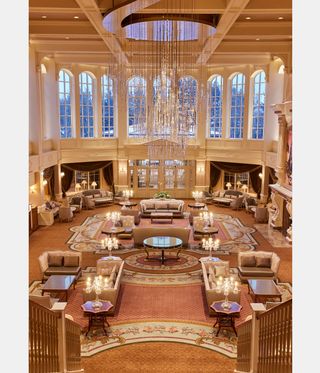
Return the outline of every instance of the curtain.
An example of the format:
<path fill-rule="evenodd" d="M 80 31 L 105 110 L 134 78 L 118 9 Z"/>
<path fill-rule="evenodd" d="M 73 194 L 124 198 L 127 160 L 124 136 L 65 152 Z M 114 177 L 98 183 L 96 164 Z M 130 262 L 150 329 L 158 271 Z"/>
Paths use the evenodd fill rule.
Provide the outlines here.
<path fill-rule="evenodd" d="M 113 171 L 113 163 L 111 160 L 103 169 L 103 174 L 104 178 L 107 183 L 111 188 L 113 195 L 115 194 L 114 178 Z"/>
<path fill-rule="evenodd" d="M 259 177 L 259 173 L 263 172 L 262 171 L 262 166 L 258 166 L 260 167 L 258 168 L 253 171 L 252 171 L 249 173 L 250 177 L 250 182 L 253 189 L 257 194 L 257 198 L 260 199 L 261 188 L 262 182 L 261 178 Z"/>
<path fill-rule="evenodd" d="M 233 163 L 225 162 L 219 162 L 213 161 L 215 162 L 211 162 L 215 167 L 222 171 L 228 172 L 231 173 L 242 173 L 255 171 L 255 170 L 260 168 L 260 173 L 261 171 L 261 166 L 257 165 L 249 164 Z"/>
<path fill-rule="evenodd" d="M 54 170 L 54 166 L 52 166 L 45 169 L 44 168 L 43 175 L 44 178 L 47 182 L 49 195 L 50 195 L 51 200 L 55 200 L 55 183 Z"/>
<path fill-rule="evenodd" d="M 72 183 L 74 176 L 74 171 L 68 168 L 63 165 L 61 165 L 61 171 L 65 173 L 64 177 L 61 180 L 62 192 L 62 196 L 65 197 L 66 197 L 66 193 L 69 189 Z"/>
<path fill-rule="evenodd" d="M 212 190 L 217 184 L 220 178 L 221 172 L 221 170 L 215 166 L 213 162 L 210 162 L 210 181 L 209 192 L 212 192 Z"/>

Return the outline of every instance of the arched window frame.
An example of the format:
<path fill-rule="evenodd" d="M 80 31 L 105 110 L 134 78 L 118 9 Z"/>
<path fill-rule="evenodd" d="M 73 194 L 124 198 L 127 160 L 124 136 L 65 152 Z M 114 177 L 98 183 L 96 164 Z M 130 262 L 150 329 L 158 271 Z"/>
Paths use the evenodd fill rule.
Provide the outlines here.
<path fill-rule="evenodd" d="M 101 77 L 101 111 L 102 133 L 102 137 L 107 138 L 116 137 L 116 126 L 115 103 L 115 79 L 107 74 L 103 74 Z"/>
<path fill-rule="evenodd" d="M 224 82 L 222 76 L 218 74 L 214 74 L 208 81 L 208 130 L 210 138 L 222 138 L 223 109 L 223 86 Z M 213 85 L 216 81 L 218 84 L 214 90 Z M 216 94 L 218 89 L 220 89 L 220 96 Z"/>
<path fill-rule="evenodd" d="M 255 140 L 264 140 L 265 112 L 265 108 L 266 86 L 266 75 L 264 70 L 257 70 L 252 74 L 251 78 L 250 91 L 251 91 L 250 98 L 250 139 Z"/>
<path fill-rule="evenodd" d="M 73 76 L 71 72 L 63 68 L 59 71 L 58 82 L 58 93 L 59 111 L 60 139 L 66 139 L 74 137 L 73 124 L 72 106 L 73 94 Z M 66 81 L 66 77 L 68 77 L 68 81 Z"/>
<path fill-rule="evenodd" d="M 130 78 L 127 83 L 127 111 L 128 119 L 127 123 L 128 133 L 128 137 L 144 137 L 146 134 L 146 116 L 147 94 L 147 83 L 145 78 L 139 75 L 135 75 Z M 142 94 L 136 95 L 137 94 L 132 95 L 133 92 L 129 92 L 132 90 L 138 91 L 140 83 L 142 88 Z M 138 113 L 139 118 L 136 117 L 136 113 Z M 138 79 L 136 83 L 134 79 Z"/>
<path fill-rule="evenodd" d="M 240 72 L 236 72 L 229 77 L 229 90 L 230 94 L 229 117 L 229 139 L 242 139 L 243 137 L 244 122 L 245 104 L 245 91 L 246 81 L 245 74 Z M 233 88 L 237 88 L 237 94 L 233 93 Z"/>
<path fill-rule="evenodd" d="M 94 138 L 95 134 L 95 92 L 96 78 L 91 72 L 87 71 L 83 71 L 79 73 L 79 96 L 80 104 L 79 102 L 80 116 L 80 138 Z M 86 86 L 86 92 L 81 90 Z M 87 97 L 86 105 L 83 103 Z"/>
<path fill-rule="evenodd" d="M 179 78 L 178 83 L 178 89 L 179 105 L 179 109 L 180 113 L 184 110 L 189 110 L 188 105 L 190 108 L 190 105 L 188 97 L 184 94 L 184 90 L 187 88 L 188 90 L 191 86 L 191 84 L 196 86 L 191 88 L 191 89 L 195 88 L 195 91 L 193 96 L 192 99 L 191 105 L 194 106 L 195 110 L 193 120 L 193 124 L 189 133 L 189 137 L 195 137 L 196 128 L 197 122 L 197 117 L 196 113 L 197 103 L 198 83 L 197 80 L 192 76 L 190 75 L 186 75 Z M 187 83 L 185 88 L 182 84 L 184 84 L 188 80 L 193 83 Z"/>

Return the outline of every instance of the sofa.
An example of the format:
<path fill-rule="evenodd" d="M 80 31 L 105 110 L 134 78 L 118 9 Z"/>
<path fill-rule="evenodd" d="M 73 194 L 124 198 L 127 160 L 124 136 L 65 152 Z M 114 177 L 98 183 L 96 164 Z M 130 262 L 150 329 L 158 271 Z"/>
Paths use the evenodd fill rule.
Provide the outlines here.
<path fill-rule="evenodd" d="M 232 205 L 233 207 L 237 206 L 236 209 L 240 208 L 239 206 L 235 204 L 235 200 L 241 201 L 238 198 L 242 198 L 241 203 L 241 207 L 242 207 L 244 196 L 245 195 L 241 192 L 236 190 L 221 190 L 223 191 L 219 191 L 213 192 L 212 197 L 212 202 L 227 205 Z M 223 201 L 221 199 L 222 197 Z"/>
<path fill-rule="evenodd" d="M 95 207 L 103 206 L 114 203 L 113 202 L 113 193 L 109 191 L 107 191 L 100 189 L 93 189 L 89 190 L 86 190 L 82 192 L 83 202 L 84 207 L 88 209 Z"/>
<path fill-rule="evenodd" d="M 247 252 L 238 252 L 238 269 L 239 277 L 242 282 L 245 282 L 249 279 L 268 279 L 277 281 L 277 277 L 280 263 L 280 258 L 276 253 L 263 251 L 251 251 Z"/>
<path fill-rule="evenodd" d="M 215 289 L 216 287 L 216 282 L 217 278 L 221 277 L 229 277 L 230 273 L 229 262 L 227 261 L 218 261 L 216 262 L 201 262 L 202 275 L 204 282 L 206 299 L 209 311 L 209 316 L 215 316 L 216 312 L 212 309 L 210 307 L 213 302 L 221 301 L 225 299 L 223 292 L 218 293 Z M 227 296 L 230 301 L 234 301 L 240 304 L 240 290 L 237 294 L 231 293 Z M 235 277 L 235 281 L 239 280 Z"/>
<path fill-rule="evenodd" d="M 41 225 L 52 225 L 54 222 L 54 218 L 58 216 L 61 204 L 61 203 L 54 201 L 47 201 L 42 205 L 38 206 L 38 224 Z"/>
<path fill-rule="evenodd" d="M 81 264 L 82 256 L 80 252 L 72 252 L 59 250 L 55 251 L 53 250 L 51 251 L 46 251 L 41 254 L 38 259 L 42 276 L 42 281 L 46 280 L 52 275 L 76 275 L 76 282 L 81 275 Z"/>
<path fill-rule="evenodd" d="M 146 199 L 140 201 L 141 216 L 146 218 L 150 217 L 151 212 L 164 212 L 173 213 L 174 218 L 182 218 L 183 216 L 184 200 L 168 199 Z"/>
<path fill-rule="evenodd" d="M 124 262 L 122 259 L 118 260 L 109 260 L 99 259 L 97 262 L 97 275 L 101 275 L 103 278 L 103 282 L 106 278 L 108 281 L 108 288 L 102 290 L 101 294 L 99 296 L 100 300 L 110 301 L 114 306 L 108 312 L 109 315 L 114 315 L 118 300 L 119 293 L 120 289 L 121 278 L 123 273 Z M 94 291 L 88 293 L 84 287 L 83 292 L 83 304 L 87 301 L 93 300 L 97 297 Z"/>
<path fill-rule="evenodd" d="M 139 247 L 143 246 L 143 240 L 146 238 L 156 236 L 169 236 L 179 238 L 182 240 L 182 246 L 186 248 L 188 247 L 188 243 L 190 232 L 190 228 L 174 227 L 158 227 L 160 228 L 152 227 L 134 227 L 133 230 L 133 238 L 135 247 Z"/>

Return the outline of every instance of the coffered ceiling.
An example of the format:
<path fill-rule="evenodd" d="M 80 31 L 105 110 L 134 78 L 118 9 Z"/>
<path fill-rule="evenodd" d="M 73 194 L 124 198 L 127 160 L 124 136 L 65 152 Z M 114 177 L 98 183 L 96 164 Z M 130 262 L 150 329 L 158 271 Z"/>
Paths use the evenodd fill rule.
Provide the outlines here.
<path fill-rule="evenodd" d="M 184 57 L 192 59 L 193 63 L 211 65 L 215 66 L 244 63 L 265 63 L 275 56 L 282 58 L 286 64 L 290 64 L 292 44 L 292 5 L 291 0 L 157 0 L 130 1 L 126 0 L 29 0 L 29 34 L 30 42 L 41 56 L 54 56 L 57 61 L 63 63 L 69 63 L 73 62 L 102 64 L 118 62 L 129 65 L 135 62 L 136 56 L 156 53 L 156 49 L 148 46 L 147 41 L 126 38 L 125 30 L 115 34 L 107 31 L 102 24 L 103 18 L 115 7 L 120 7 L 124 3 L 130 3 L 141 8 L 135 12 L 144 15 L 169 13 L 197 15 L 218 15 L 219 21 L 215 32 L 210 35 L 204 34 L 192 43 L 192 48 L 182 47 L 181 52 Z"/>

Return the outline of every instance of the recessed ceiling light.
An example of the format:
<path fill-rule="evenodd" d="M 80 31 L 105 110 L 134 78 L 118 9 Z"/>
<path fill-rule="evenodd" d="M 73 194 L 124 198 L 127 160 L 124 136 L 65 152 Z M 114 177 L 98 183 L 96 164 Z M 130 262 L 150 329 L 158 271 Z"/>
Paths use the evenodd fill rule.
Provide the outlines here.
<path fill-rule="evenodd" d="M 66 40 L 70 39 L 70 37 L 65 37 Z"/>
<path fill-rule="evenodd" d="M 75 16 L 72 18 L 76 19 L 79 19 L 79 16 Z"/>
<path fill-rule="evenodd" d="M 245 17 L 246 20 L 251 20 L 251 17 L 247 16 L 249 17 Z"/>
<path fill-rule="evenodd" d="M 254 39 L 257 41 L 258 41 L 261 39 L 259 38 Z"/>
<path fill-rule="evenodd" d="M 42 19 L 46 19 L 48 17 L 46 15 L 42 15 L 41 17 Z"/>
<path fill-rule="evenodd" d="M 278 20 L 283 20 L 284 18 L 285 17 L 280 17 L 282 16 L 278 17 Z"/>

